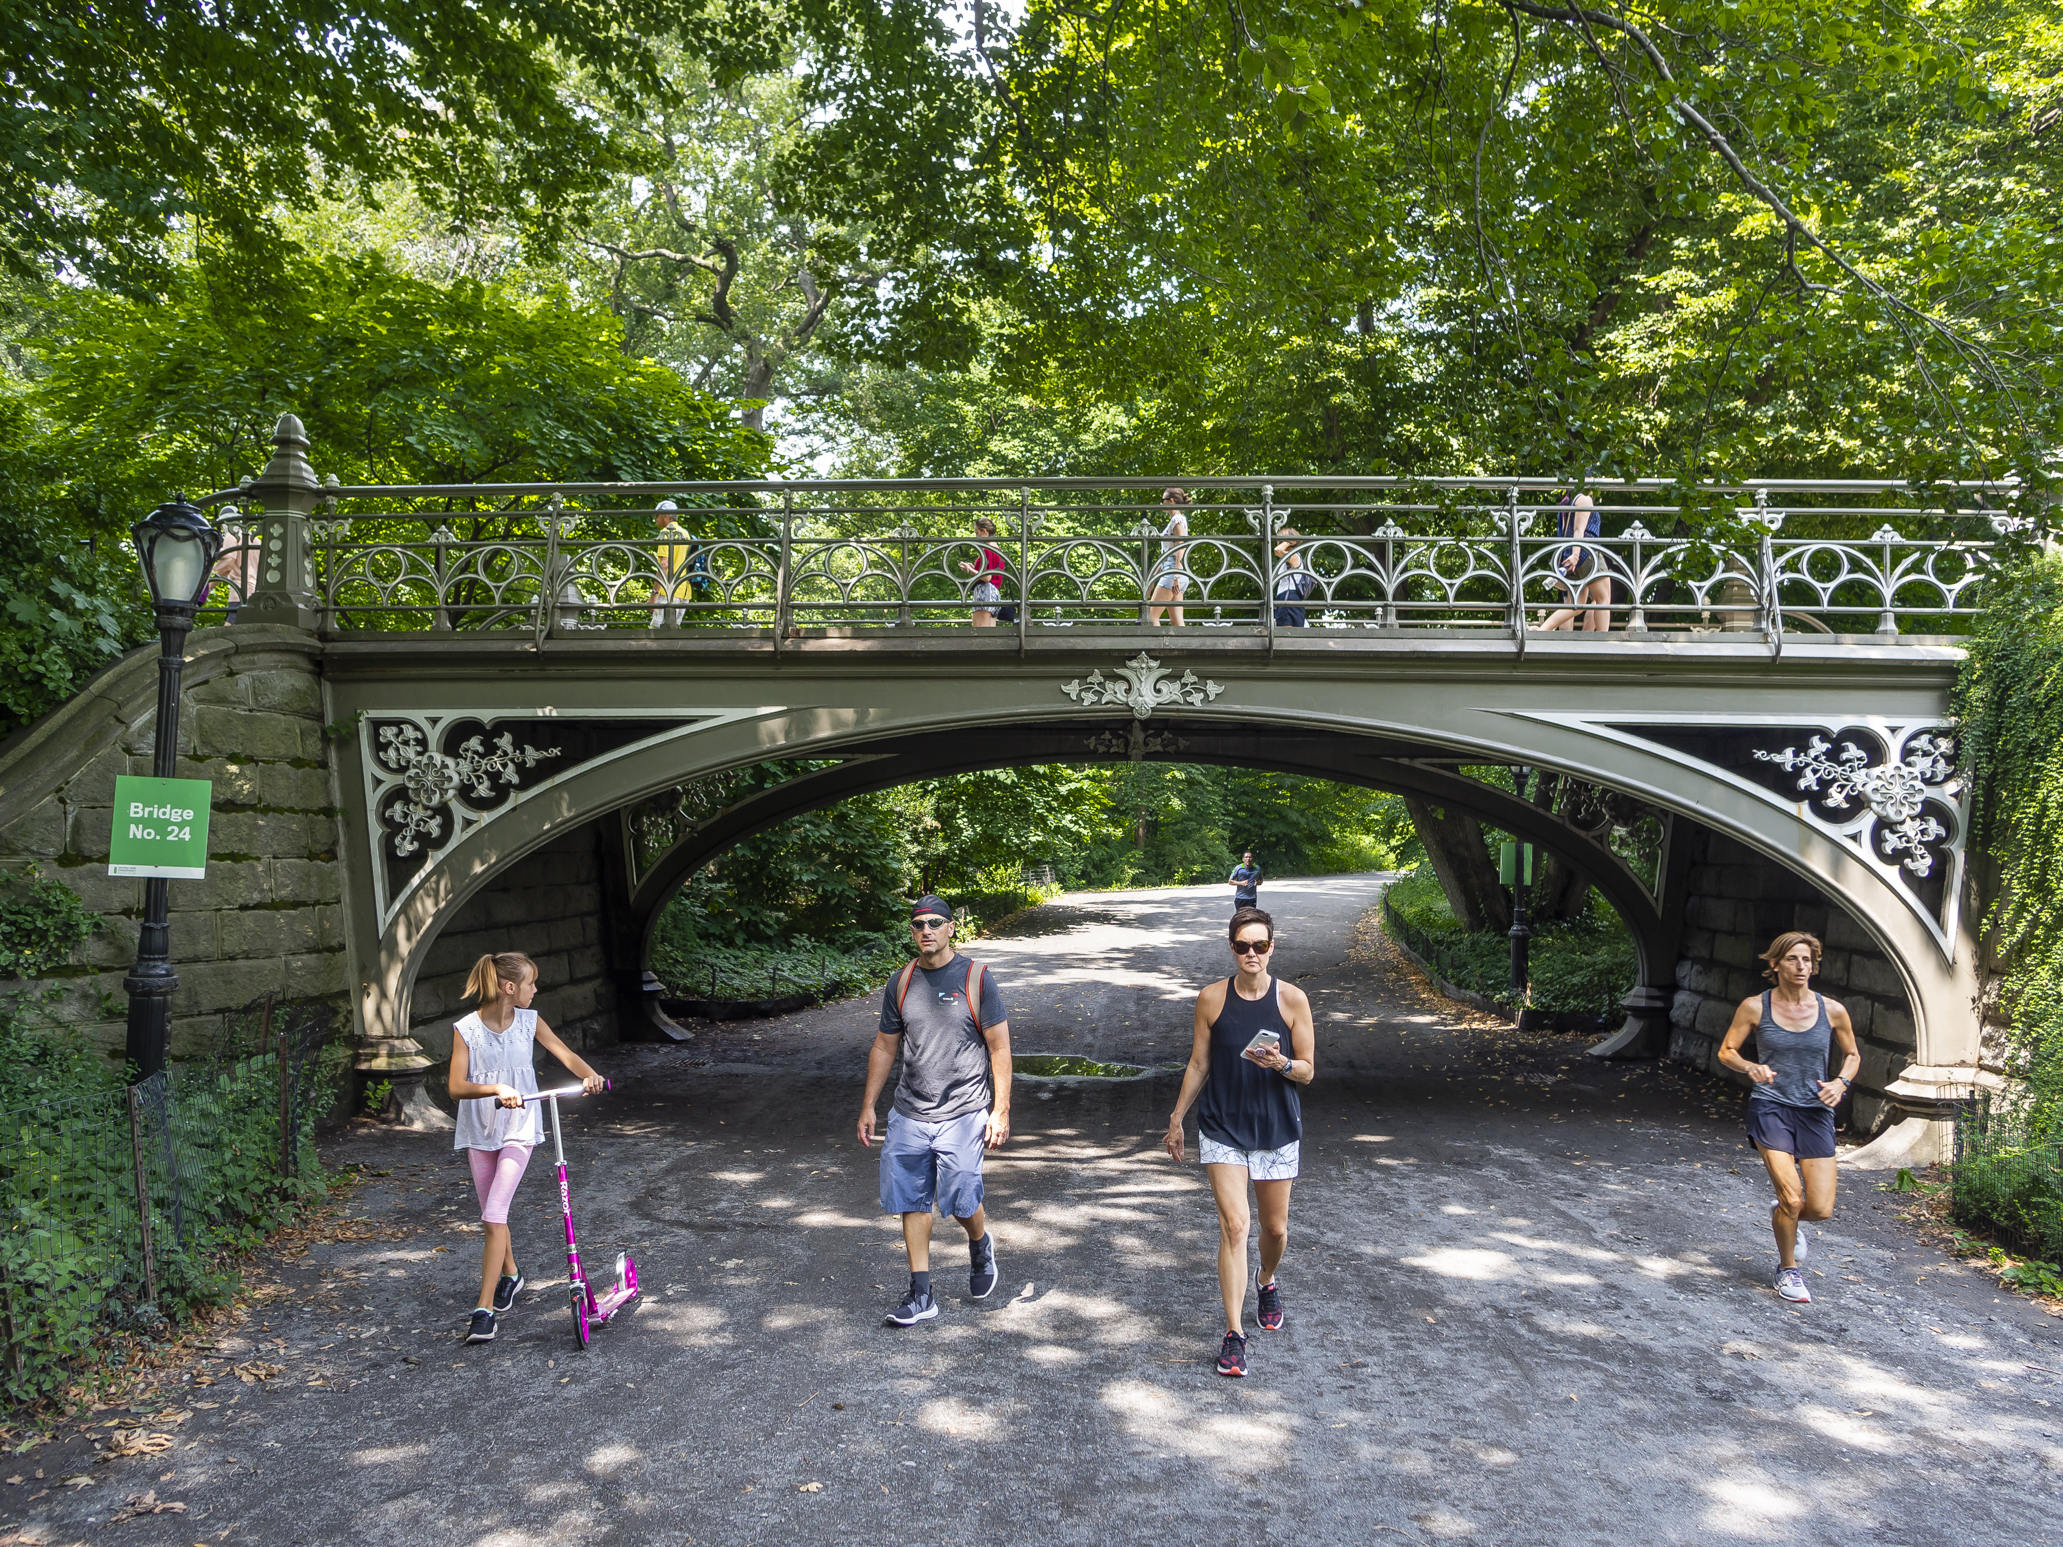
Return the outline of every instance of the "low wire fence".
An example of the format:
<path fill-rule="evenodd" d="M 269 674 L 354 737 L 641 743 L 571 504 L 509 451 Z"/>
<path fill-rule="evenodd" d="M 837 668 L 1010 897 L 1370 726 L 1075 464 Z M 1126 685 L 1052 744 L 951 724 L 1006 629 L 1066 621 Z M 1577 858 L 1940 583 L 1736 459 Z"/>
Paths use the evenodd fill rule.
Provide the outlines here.
<path fill-rule="evenodd" d="M 2035 1106 L 2025 1097 L 2004 1103 L 1982 1091 L 1959 1108 L 1954 1125 L 1953 1161 L 1950 1172 L 1950 1212 L 1958 1224 L 1986 1232 L 2011 1252 L 2052 1264 L 2063 1264 L 2063 1145 L 2054 1129 L 2036 1121 Z"/>
<path fill-rule="evenodd" d="M 10 1406 L 51 1395 L 77 1377 L 111 1333 L 153 1333 L 188 1309 L 223 1298 L 235 1281 L 227 1262 L 322 1188 L 312 1131 L 333 1087 L 323 1051 L 330 1042 L 334 1016 L 324 1007 L 298 1007 L 288 1016 L 267 999 L 239 1016 L 214 1056 L 160 1072 L 137 1084 L 0 1112 L 0 1386 Z"/>

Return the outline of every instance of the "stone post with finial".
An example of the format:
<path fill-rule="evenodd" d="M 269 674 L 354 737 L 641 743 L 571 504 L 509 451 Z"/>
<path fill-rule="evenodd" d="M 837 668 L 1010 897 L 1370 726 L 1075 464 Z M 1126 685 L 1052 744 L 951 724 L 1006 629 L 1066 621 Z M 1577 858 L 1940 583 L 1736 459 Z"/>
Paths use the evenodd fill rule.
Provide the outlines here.
<path fill-rule="evenodd" d="M 307 458 L 308 439 L 301 421 L 294 414 L 281 414 L 273 434 L 275 450 L 266 467 L 246 492 L 260 508 L 249 529 L 261 550 L 255 588 L 242 609 L 242 621 L 276 624 L 317 632 L 323 615 L 316 578 L 310 517 L 322 488 Z"/>

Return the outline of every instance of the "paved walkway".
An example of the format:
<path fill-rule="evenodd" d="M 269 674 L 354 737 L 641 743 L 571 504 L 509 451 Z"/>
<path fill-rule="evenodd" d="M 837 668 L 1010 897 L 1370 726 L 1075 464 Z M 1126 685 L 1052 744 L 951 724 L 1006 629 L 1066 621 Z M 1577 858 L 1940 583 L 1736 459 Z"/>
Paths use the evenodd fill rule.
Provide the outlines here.
<path fill-rule="evenodd" d="M 1848 1177 L 1837 1216 L 1815 1239 L 1811 1308 L 1786 1308 L 1769 1291 L 1768 1192 L 1720 1086 L 1665 1068 L 1589 1062 L 1578 1039 L 1523 1037 L 1431 1002 L 1377 952 L 1351 955 L 1375 881 L 1335 877 L 1267 887 L 1284 939 L 1276 967 L 1311 992 L 1322 1034 L 1283 1282 L 1289 1327 L 1253 1337 L 1251 1379 L 1216 1378 L 1215 1223 L 1202 1174 L 1157 1152 L 1175 1076 L 1102 1086 L 1020 1084 L 1016 1136 L 989 1172 L 1004 1286 L 984 1309 L 955 1292 L 957 1245 L 936 1255 L 944 1316 L 909 1332 L 879 1325 L 903 1282 L 897 1229 L 875 1206 L 875 1166 L 850 1137 L 874 1009 L 864 1001 L 595 1060 L 623 1084 L 581 1110 L 568 1137 L 589 1260 L 634 1246 L 649 1298 L 577 1354 L 552 1253 L 556 1204 L 541 1162 L 517 1201 L 515 1234 L 534 1285 L 494 1346 L 459 1345 L 478 1261 L 469 1184 L 445 1137 L 354 1131 L 328 1158 L 374 1168 L 325 1237 L 277 1267 L 266 1299 L 219 1347 L 170 1452 L 91 1468 L 78 1441 L 36 1453 L 49 1479 L 84 1470 L 98 1480 L 24 1505 L 31 1484 L 0 1490 L 13 1540 L 141 1544 L 545 1544 L 1298 1542 L 2038 1544 L 2063 1537 L 2063 1325 L 1922 1246 L 1877 1178 Z M 1165 1067 L 1185 1056 L 1193 992 L 1223 968 L 1223 887 L 1069 897 L 976 949 L 1004 985 L 1019 1051 L 1077 1051 Z M 109 1509 L 145 1487 L 191 1511 L 109 1524 Z"/>

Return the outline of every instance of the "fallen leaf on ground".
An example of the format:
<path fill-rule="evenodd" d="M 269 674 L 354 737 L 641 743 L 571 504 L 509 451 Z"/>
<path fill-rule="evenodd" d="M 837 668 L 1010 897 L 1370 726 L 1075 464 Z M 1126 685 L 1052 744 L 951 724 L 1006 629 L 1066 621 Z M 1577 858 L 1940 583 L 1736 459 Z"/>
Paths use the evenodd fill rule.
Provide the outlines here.
<path fill-rule="evenodd" d="M 252 1362 L 236 1366 L 234 1372 L 243 1383 L 252 1383 L 273 1379 L 281 1373 L 281 1366 L 274 1364 Z"/>
<path fill-rule="evenodd" d="M 799 1485 L 799 1491 L 805 1493 L 820 1493 L 823 1489 L 823 1484 L 818 1481 Z"/>
<path fill-rule="evenodd" d="M 109 1516 L 111 1522 L 123 1521 L 146 1515 L 169 1514 L 184 1514 L 187 1510 L 187 1504 L 176 1501 L 158 1501 L 154 1489 L 143 1493 L 130 1496 L 123 1505 Z"/>
<path fill-rule="evenodd" d="M 173 1434 L 131 1431 L 113 1437 L 109 1445 L 101 1454 L 100 1459 L 104 1461 L 134 1456 L 160 1453 L 171 1448 L 175 1442 Z"/>
<path fill-rule="evenodd" d="M 60 1486 L 65 1486 L 80 1489 L 93 1485 L 96 1480 L 87 1474 L 82 1473 L 69 1475 L 58 1480 Z"/>

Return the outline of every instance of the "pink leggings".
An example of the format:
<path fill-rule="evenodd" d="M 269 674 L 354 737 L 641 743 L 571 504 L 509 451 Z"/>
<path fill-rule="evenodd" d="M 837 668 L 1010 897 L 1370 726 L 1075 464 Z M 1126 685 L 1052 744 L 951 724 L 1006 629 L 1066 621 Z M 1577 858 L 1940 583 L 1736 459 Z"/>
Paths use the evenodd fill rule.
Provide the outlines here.
<path fill-rule="evenodd" d="M 481 1201 L 481 1220 L 488 1224 L 506 1224 L 512 1199 L 526 1168 L 533 1146 L 509 1143 L 497 1151 L 474 1149 L 467 1150 L 473 1178 Z"/>

